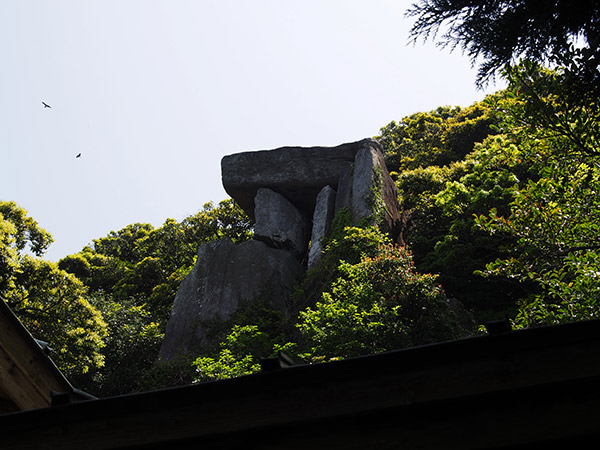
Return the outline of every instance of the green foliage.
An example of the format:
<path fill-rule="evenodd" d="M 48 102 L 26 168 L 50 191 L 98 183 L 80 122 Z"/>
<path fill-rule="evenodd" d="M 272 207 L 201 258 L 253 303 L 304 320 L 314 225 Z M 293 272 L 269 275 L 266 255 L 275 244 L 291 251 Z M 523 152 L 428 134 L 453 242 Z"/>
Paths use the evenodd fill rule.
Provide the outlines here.
<path fill-rule="evenodd" d="M 261 369 L 256 355 L 264 355 L 271 352 L 272 345 L 268 336 L 266 333 L 259 331 L 258 327 L 249 325 L 243 326 L 235 325 L 225 340 L 221 345 L 221 350 L 216 358 L 206 356 L 197 358 L 194 363 L 197 371 L 197 377 L 195 382 L 225 379 L 255 373 Z"/>
<path fill-rule="evenodd" d="M 87 247 L 77 254 L 68 256 L 59 261 L 60 267 L 78 276 L 93 292 L 111 296 L 117 303 L 132 300 L 137 305 L 145 305 L 157 320 L 164 327 L 170 311 L 175 294 L 180 283 L 194 265 L 199 244 L 224 237 L 229 237 L 236 242 L 248 239 L 252 236 L 252 227 L 248 218 L 233 200 L 224 200 L 215 207 L 213 203 L 206 203 L 201 211 L 178 222 L 173 219 L 167 219 L 161 227 L 155 228 L 148 224 L 132 224 L 103 238 L 95 239 L 92 247 Z"/>
<path fill-rule="evenodd" d="M 0 294 L 9 288 L 12 276 L 19 263 L 19 258 L 22 252 L 27 248 L 36 256 L 41 256 L 53 240 L 52 236 L 46 231 L 40 227 L 34 219 L 28 216 L 26 211 L 13 202 L 0 201 Z"/>
<path fill-rule="evenodd" d="M 438 37 L 439 30 L 445 30 L 438 42 L 452 48 L 459 46 L 476 62 L 481 63 L 477 82 L 482 85 L 497 72 L 521 57 L 542 63 L 549 62 L 555 65 L 566 66 L 577 77 L 586 81 L 588 85 L 597 84 L 600 77 L 597 70 L 600 62 L 600 8 L 597 2 L 591 0 L 581 1 L 575 5 L 569 1 L 562 0 L 550 2 L 523 0 L 500 0 L 483 2 L 475 0 L 424 0 L 413 5 L 406 15 L 417 18 L 411 30 L 412 39 Z"/>
<path fill-rule="evenodd" d="M 466 108 L 459 108 L 442 107 L 427 113 L 417 113 L 402 119 L 400 123 L 392 122 L 380 130 L 380 134 L 377 138 L 385 150 L 386 165 L 391 173 L 397 175 L 404 171 L 430 166 L 443 166 L 459 160 L 472 151 L 475 143 L 481 142 L 489 135 L 494 133 L 493 127 L 497 122 L 493 110 L 484 103 L 476 103 Z"/>
<path fill-rule="evenodd" d="M 107 256 L 96 252 L 89 247 L 85 247 L 82 251 L 76 254 L 67 256 L 61 259 L 58 263 L 59 268 L 73 274 L 83 282 L 91 291 L 112 294 L 116 285 L 123 276 L 124 272 L 128 264 L 115 257 Z"/>
<path fill-rule="evenodd" d="M 52 241 L 51 235 L 39 226 L 35 220 L 27 215 L 26 211 L 13 202 L 0 202 L 0 296 L 11 308 L 16 315 L 36 338 L 49 342 L 53 350 L 52 357 L 59 368 L 69 374 L 80 374 L 103 365 L 104 361 L 101 351 L 106 335 L 106 325 L 100 313 L 86 299 L 86 289 L 77 278 L 59 269 L 56 264 L 22 253 L 28 248 L 33 255 L 41 256 Z"/>
<path fill-rule="evenodd" d="M 194 361 L 193 365 L 196 371 L 195 382 L 209 381 L 234 377 L 254 373 L 260 371 L 260 359 L 276 356 L 280 350 L 296 355 L 297 345 L 294 341 L 296 332 L 292 322 L 295 318 L 286 316 L 281 311 L 274 309 L 265 299 L 258 299 L 243 306 L 237 311 L 232 320 L 214 329 L 213 334 L 220 335 L 221 329 L 225 328 L 224 337 L 216 354 L 201 355 Z"/>
<path fill-rule="evenodd" d="M 51 356 L 59 368 L 69 375 L 76 375 L 104 365 L 104 357 L 101 350 L 104 346 L 107 333 L 107 326 L 101 314 L 86 298 L 86 290 L 82 283 L 72 275 L 60 270 L 54 263 L 37 258 L 23 255 L 13 276 L 12 287 L 4 293 L 4 297 L 10 307 L 35 338 L 49 342 L 54 351 Z"/>
<path fill-rule="evenodd" d="M 240 376 L 258 372 L 260 368 L 260 359 L 276 356 L 281 351 L 296 353 L 297 344 L 292 342 L 294 331 L 289 318 L 284 316 L 282 312 L 275 309 L 259 299 L 241 308 L 235 315 L 221 344 L 218 353 L 214 355 L 202 355 L 195 359 L 193 366 L 197 372 L 193 382 L 210 381 Z"/>
<path fill-rule="evenodd" d="M 0 213 L 0 294 L 7 290 L 18 261 L 18 253 L 14 245 L 15 241 L 16 227 L 12 222 L 5 220 Z"/>
<path fill-rule="evenodd" d="M 321 293 L 329 290 L 332 282 L 340 276 L 339 268 L 341 260 L 352 264 L 360 261 L 363 256 L 373 256 L 377 254 L 380 244 L 386 244 L 391 242 L 390 238 L 382 234 L 374 227 L 359 228 L 350 226 L 351 222 L 350 210 L 341 209 L 334 218 L 330 232 L 323 240 L 323 246 L 324 250 L 322 258 L 318 266 L 308 272 L 305 279 L 293 296 L 296 303 L 301 307 L 312 305 L 320 298 Z"/>
<path fill-rule="evenodd" d="M 503 276 L 518 281 L 527 280 L 539 289 L 521 302 L 516 320 L 516 326 L 530 326 L 584 319 L 598 316 L 599 266 L 600 204 L 597 197 L 600 187 L 600 164 L 597 157 L 600 134 L 600 114 L 597 101 L 586 102 L 579 96 L 574 104 L 569 103 L 572 87 L 568 82 L 572 79 L 561 72 L 552 72 L 531 64 L 525 64 L 508 73 L 512 82 L 505 97 L 495 100 L 503 109 L 505 116 L 503 127 L 510 138 L 519 148 L 521 159 L 538 168 L 538 176 L 521 185 L 516 192 L 508 214 L 493 210 L 488 214 L 478 216 L 477 223 L 482 229 L 494 235 L 509 236 L 511 240 L 503 255 L 488 265 L 485 274 L 489 276 Z"/>
<path fill-rule="evenodd" d="M 17 205 L 13 202 L 0 201 L 0 220 L 10 223 L 12 228 L 10 246 L 19 252 L 23 251 L 27 246 L 35 256 L 41 256 L 53 241 L 52 236 L 46 231 L 39 226 L 35 220 L 27 215 L 27 211 Z"/>
<path fill-rule="evenodd" d="M 249 354 L 242 357 L 237 357 L 229 350 L 225 348 L 220 353 L 217 359 L 206 357 L 200 357 L 194 361 L 198 375 L 194 382 L 211 381 L 237 377 L 245 375 L 249 375 L 260 371 L 260 365 L 256 362 L 254 357 Z"/>
<path fill-rule="evenodd" d="M 506 68 L 505 75 L 510 84 L 502 96 L 491 96 L 488 100 L 490 106 L 502 112 L 502 129 L 518 143 L 524 138 L 523 145 L 532 145 L 525 142 L 530 135 L 545 141 L 539 141 L 538 151 L 529 151 L 528 156 L 540 161 L 548 152 L 542 145 L 552 146 L 552 152 L 579 152 L 591 155 L 600 155 L 599 127 L 600 119 L 600 90 L 586 85 L 584 81 L 575 77 L 566 68 L 546 69 L 535 63 L 525 61 L 518 65 Z"/>
<path fill-rule="evenodd" d="M 138 242 L 146 238 L 153 230 L 153 226 L 149 224 L 145 224 L 135 223 L 127 226 L 118 232 L 111 231 L 107 237 L 96 239 L 94 241 L 94 249 L 96 253 L 109 257 L 115 258 L 127 263 L 137 263 L 140 259 L 140 252 L 137 246 Z"/>
<path fill-rule="evenodd" d="M 109 298 L 97 295 L 89 300 L 102 315 L 107 324 L 107 333 L 101 353 L 104 358 L 104 366 L 91 371 L 83 376 L 72 377 L 71 381 L 80 388 L 94 395 L 103 397 L 121 395 L 139 391 L 147 387 L 141 383 L 142 375 L 150 370 L 154 364 L 164 336 L 158 324 L 144 306 L 135 305 L 129 302 L 118 303 Z"/>
<path fill-rule="evenodd" d="M 502 277 L 536 288 L 518 304 L 517 325 L 529 326 L 595 316 L 597 284 L 595 280 L 598 243 L 597 236 L 597 157 L 599 153 L 600 95 L 600 22 L 597 2 L 583 2 L 574 8 L 571 2 L 534 2 L 523 0 L 508 0 L 496 2 L 471 2 L 427 0 L 414 5 L 408 14 L 417 18 L 412 30 L 412 38 L 434 36 L 442 26 L 448 31 L 441 37 L 441 44 L 462 47 L 473 59 L 481 61 L 478 83 L 482 84 L 501 69 L 509 83 L 509 89 L 488 98 L 486 102 L 502 118 L 499 128 L 505 135 L 496 153 L 518 180 L 512 188 L 504 187 L 513 200 L 487 205 L 491 210 L 476 208 L 470 212 L 477 216 L 476 225 L 498 243 L 499 254 L 483 273 L 490 277 Z M 437 202 L 447 214 L 451 208 L 457 213 L 469 203 L 469 188 L 460 180 L 451 180 L 445 192 L 437 194 Z M 424 251 L 427 256 L 445 253 L 443 242 L 456 243 L 449 233 L 436 243 L 434 252 Z M 554 66 L 554 70 L 543 69 L 539 64 L 549 62 Z M 520 56 L 528 59 L 516 66 L 512 65 Z"/>
<path fill-rule="evenodd" d="M 445 340 L 467 335 L 472 332 L 468 324 L 469 320 L 451 307 L 433 275 L 423 275 L 416 272 L 408 250 L 386 243 L 386 237 L 373 228 L 365 230 L 347 228 L 346 233 L 350 241 L 357 236 L 377 246 L 376 251 L 372 247 L 370 256 L 364 251 L 357 261 L 349 262 L 339 261 L 338 278 L 333 282 L 330 292 L 323 292 L 321 299 L 316 305 L 300 312 L 300 319 L 297 325 L 304 338 L 304 345 L 309 352 L 303 356 L 318 360 L 361 355 Z"/>
<path fill-rule="evenodd" d="M 407 214 L 407 225 L 403 235 L 413 252 L 417 269 L 422 272 L 437 273 L 448 295 L 460 299 L 481 318 L 504 314 L 515 302 L 511 299 L 522 294 L 521 290 L 501 280 L 483 280 L 473 273 L 498 256 L 499 243 L 474 226 L 473 214 L 488 213 L 490 206 L 504 211 L 512 198 L 511 187 L 523 177 L 521 173 L 514 174 L 507 163 L 498 159 L 498 149 L 505 143 L 491 138 L 497 133 L 499 121 L 496 110 L 487 102 L 480 102 L 465 108 L 440 108 L 428 113 L 419 113 L 405 118 L 399 123 L 393 122 L 382 129 L 378 140 L 384 145 L 387 167 L 396 181 L 401 209 Z"/>

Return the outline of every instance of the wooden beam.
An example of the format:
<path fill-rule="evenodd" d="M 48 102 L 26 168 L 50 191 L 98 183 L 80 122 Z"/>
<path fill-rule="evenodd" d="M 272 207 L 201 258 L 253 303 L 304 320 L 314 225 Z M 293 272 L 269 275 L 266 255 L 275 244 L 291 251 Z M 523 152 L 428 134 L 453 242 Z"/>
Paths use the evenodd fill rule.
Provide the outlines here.
<path fill-rule="evenodd" d="M 14 403 L 18 406 L 20 410 L 26 410 L 50 406 L 50 393 L 45 394 L 21 365 L 9 354 L 5 350 L 0 344 L 0 385 L 4 391 Z"/>
<path fill-rule="evenodd" d="M 73 388 L 65 377 L 58 369 L 4 302 L 0 299 L 0 387 L 15 404 L 22 410 L 41 408 L 50 406 L 52 392 L 71 392 Z"/>

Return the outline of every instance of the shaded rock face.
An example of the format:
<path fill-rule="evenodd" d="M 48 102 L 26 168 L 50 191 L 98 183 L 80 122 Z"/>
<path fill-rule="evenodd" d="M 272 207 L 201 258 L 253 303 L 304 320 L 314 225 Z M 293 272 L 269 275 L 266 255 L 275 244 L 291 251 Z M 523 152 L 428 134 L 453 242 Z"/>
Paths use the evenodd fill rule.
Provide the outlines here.
<path fill-rule="evenodd" d="M 301 261 L 308 247 L 310 225 L 308 219 L 290 202 L 283 196 L 267 188 L 259 188 L 255 198 L 255 217 L 254 238 L 267 243 L 270 247 L 288 250 Z"/>
<path fill-rule="evenodd" d="M 229 320 L 241 306 L 258 298 L 272 302 L 272 306 L 281 311 L 286 312 L 290 309 L 289 298 L 294 288 L 302 279 L 304 272 L 303 266 L 289 252 L 270 248 L 265 243 L 254 240 L 235 245 L 228 237 L 220 240 L 200 245 L 197 262 L 194 268 L 182 282 L 175 298 L 163 343 L 160 352 L 160 359 L 167 361 L 183 354 L 199 352 L 215 345 L 218 338 L 210 333 L 215 323 Z"/>
<path fill-rule="evenodd" d="M 308 269 L 314 267 L 320 262 L 322 251 L 322 239 L 328 234 L 335 213 L 336 191 L 329 186 L 325 186 L 317 196 L 315 208 L 313 215 L 313 223 L 310 249 L 308 257 Z"/>
<path fill-rule="evenodd" d="M 398 203 L 396 187 L 388 172 L 383 155 L 376 147 L 364 147 L 357 152 L 352 179 L 352 186 L 351 207 L 353 222 L 357 224 L 366 217 L 371 223 L 380 225 L 399 243 L 403 244 L 401 235 L 403 222 L 403 217 Z"/>
<path fill-rule="evenodd" d="M 160 353 L 161 359 L 168 360 L 182 354 L 203 352 L 216 344 L 220 336 L 211 335 L 212 324 L 229 320 L 241 306 L 258 299 L 270 301 L 272 306 L 286 313 L 293 313 L 289 299 L 294 288 L 303 279 L 305 268 L 317 267 L 322 253 L 322 239 L 327 235 L 336 212 L 343 208 L 350 209 L 355 225 L 364 220 L 384 227 L 397 242 L 401 242 L 402 215 L 399 210 L 395 186 L 386 169 L 380 145 L 372 139 L 332 147 L 288 147 L 267 151 L 248 152 L 227 156 L 222 159 L 222 180 L 226 191 L 255 221 L 255 239 L 235 246 L 229 239 L 202 244 L 199 249 L 196 266 L 181 284 L 175 300 Z"/>

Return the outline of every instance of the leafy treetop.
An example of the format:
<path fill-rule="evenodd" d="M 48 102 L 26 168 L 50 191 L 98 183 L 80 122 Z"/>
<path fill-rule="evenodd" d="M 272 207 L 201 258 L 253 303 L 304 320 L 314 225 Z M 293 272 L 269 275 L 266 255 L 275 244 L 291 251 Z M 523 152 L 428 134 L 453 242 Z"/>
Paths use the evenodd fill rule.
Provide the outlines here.
<path fill-rule="evenodd" d="M 477 83 L 481 86 L 506 66 L 522 58 L 534 61 L 567 67 L 575 74 L 589 83 L 598 85 L 600 78 L 598 67 L 600 63 L 600 4 L 594 0 L 582 0 L 575 3 L 569 0 L 420 0 L 407 11 L 407 16 L 416 18 L 411 31 L 413 42 L 421 36 L 425 39 L 437 37 L 441 31 L 439 43 L 443 46 L 460 47 L 469 55 L 474 63 L 481 59 Z"/>

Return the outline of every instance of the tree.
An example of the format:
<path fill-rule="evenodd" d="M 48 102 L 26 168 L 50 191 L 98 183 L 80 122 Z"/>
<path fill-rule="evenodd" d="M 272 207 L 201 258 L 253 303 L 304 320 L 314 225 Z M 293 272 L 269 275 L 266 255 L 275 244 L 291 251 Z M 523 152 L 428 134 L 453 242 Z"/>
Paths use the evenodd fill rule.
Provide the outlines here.
<path fill-rule="evenodd" d="M 148 387 L 142 385 L 143 375 L 150 371 L 155 361 L 164 336 L 161 329 L 160 325 L 143 305 L 136 305 L 127 300 L 117 303 L 110 298 L 99 294 L 95 294 L 89 297 L 89 301 L 101 314 L 107 325 L 107 334 L 104 340 L 104 346 L 101 351 L 104 361 L 103 367 L 94 367 L 87 373 L 71 377 L 71 382 L 81 389 L 94 395 L 103 397 L 121 395 L 137 392 Z M 154 388 L 162 386 L 150 386 L 147 388 Z"/>
<path fill-rule="evenodd" d="M 502 128 L 504 132 L 516 137 L 521 134 L 550 140 L 558 152 L 573 152 L 596 156 L 600 156 L 600 133 L 598 129 L 600 122 L 600 91 L 589 90 L 581 81 L 570 75 L 566 69 L 561 67 L 551 70 L 529 61 L 506 69 L 504 73 L 509 85 L 503 95 L 490 96 L 488 104 L 497 111 L 502 118 Z"/>
<path fill-rule="evenodd" d="M 269 356 L 273 351 L 273 344 L 268 334 L 262 331 L 255 325 L 234 325 L 230 333 L 221 344 L 221 349 L 217 357 L 204 356 L 198 357 L 193 364 L 196 368 L 197 375 L 194 382 L 217 380 L 236 377 L 255 373 L 260 371 L 259 358 Z"/>
<path fill-rule="evenodd" d="M 55 263 L 26 255 L 21 258 L 12 278 L 12 288 L 5 292 L 4 297 L 10 307 L 32 335 L 38 339 L 49 342 L 53 351 L 51 356 L 57 366 L 69 376 L 87 372 L 91 369 L 103 366 L 104 358 L 101 350 L 107 335 L 107 326 L 101 314 L 86 298 L 86 290 L 82 283 L 72 275 L 60 270 Z"/>
<path fill-rule="evenodd" d="M 489 135 L 495 133 L 493 126 L 497 123 L 493 109 L 481 101 L 465 108 L 457 107 L 440 107 L 433 111 L 425 113 L 416 113 L 403 119 L 398 123 L 394 121 L 382 128 L 377 138 L 384 148 L 386 164 L 392 174 L 428 166 L 443 166 L 460 160 L 473 150 L 475 143 L 481 142 Z"/>
<path fill-rule="evenodd" d="M 537 0 L 497 0 L 484 2 L 476 0 L 420 0 L 407 11 L 407 16 L 416 18 L 410 33 L 414 42 L 420 37 L 436 39 L 441 31 L 439 44 L 453 48 L 459 47 L 466 51 L 474 63 L 482 59 L 477 81 L 481 86 L 506 66 L 512 64 L 522 58 L 543 63 L 567 67 L 573 75 L 585 81 L 588 85 L 599 86 L 600 76 L 598 69 L 600 62 L 600 5 L 595 0 L 584 0 L 575 4 L 568 0 L 541 1 Z"/>
<path fill-rule="evenodd" d="M 206 203 L 201 211 L 178 222 L 173 219 L 166 219 L 162 226 L 155 228 L 151 225 L 137 223 L 129 225 L 121 230 L 110 232 L 108 236 L 93 240 L 93 245 L 74 255 L 67 256 L 59 261 L 59 266 L 77 276 L 95 293 L 111 296 L 116 303 L 133 301 L 138 306 L 145 305 L 157 321 L 164 327 L 168 318 L 174 298 L 180 283 L 193 267 L 197 253 L 199 244 L 227 236 L 236 242 L 251 238 L 252 232 L 252 225 L 249 219 L 234 201 L 230 199 L 220 202 L 216 207 L 212 202 Z"/>
<path fill-rule="evenodd" d="M 407 214 L 406 238 L 412 252 L 417 270 L 423 273 L 436 273 L 447 294 L 458 299 L 482 321 L 503 317 L 514 305 L 514 299 L 523 294 L 523 288 L 502 279 L 487 280 L 475 274 L 500 255 L 499 248 L 504 242 L 497 236 L 492 236 L 475 226 L 474 215 L 485 214 L 493 207 L 501 211 L 508 210 L 508 204 L 513 198 L 513 186 L 521 180 L 527 180 L 525 165 L 501 157 L 499 148 L 507 143 L 498 133 L 499 118 L 493 104 L 486 100 L 464 108 L 439 108 L 431 112 L 414 114 L 397 123 L 393 122 L 382 129 L 378 139 L 386 145 L 386 160 L 398 188 L 400 206 Z"/>
<path fill-rule="evenodd" d="M 52 357 L 60 369 L 64 370 L 68 375 L 84 373 L 93 368 L 103 366 L 103 357 L 101 352 L 106 334 L 106 324 L 101 315 L 86 299 L 86 290 L 82 283 L 72 275 L 60 270 L 54 263 L 22 253 L 28 247 L 36 256 L 41 256 L 52 241 L 51 235 L 39 226 L 35 220 L 27 215 L 26 211 L 13 202 L 0 202 L 0 295 L 33 335 L 37 338 L 49 342 L 54 351 Z"/>
<path fill-rule="evenodd" d="M 47 231 L 40 227 L 34 219 L 28 216 L 26 211 L 13 202 L 0 201 L 0 294 L 9 287 L 9 283 L 12 275 L 18 264 L 19 256 L 24 249 L 28 248 L 34 255 L 41 256 L 53 241 L 52 237 Z"/>
<path fill-rule="evenodd" d="M 530 326 L 600 317 L 600 220 L 598 194 L 600 190 L 600 167 L 598 147 L 600 140 L 600 115 L 596 101 L 569 103 L 568 98 L 572 88 L 562 70 L 553 71 L 528 63 L 511 70 L 509 76 L 512 82 L 504 96 L 494 99 L 504 116 L 502 126 L 513 147 L 519 147 L 519 158 L 537 168 L 538 176 L 521 185 L 516 191 L 509 212 L 502 213 L 494 210 L 478 218 L 477 223 L 483 229 L 493 234 L 512 237 L 503 255 L 487 266 L 487 275 L 502 275 L 515 280 L 527 280 L 537 285 L 539 291 L 522 300 L 516 320 L 517 326 Z M 502 149 L 508 156 L 510 147 Z M 545 122 L 540 119 L 549 115 Z"/>
<path fill-rule="evenodd" d="M 377 249 L 372 256 L 363 255 L 357 262 L 338 261 L 339 276 L 316 304 L 301 311 L 297 325 L 304 339 L 303 344 L 307 349 L 311 359 L 321 360 L 342 357 L 356 356 L 453 339 L 466 336 L 473 332 L 473 323 L 468 314 L 447 299 L 435 276 L 416 273 L 409 250 L 390 244 L 388 239 L 376 230 L 370 228 L 369 233 Z M 349 227 L 344 231 L 347 237 L 359 235 L 366 239 L 365 230 Z M 339 252 L 339 247 L 328 251 Z"/>
<path fill-rule="evenodd" d="M 20 207 L 14 202 L 0 201 L 0 220 L 11 223 L 13 228 L 10 245 L 17 251 L 22 251 L 27 247 L 37 256 L 41 256 L 53 241 L 52 236 L 47 231 L 40 227 L 36 221 L 27 215 L 27 211 Z"/>

